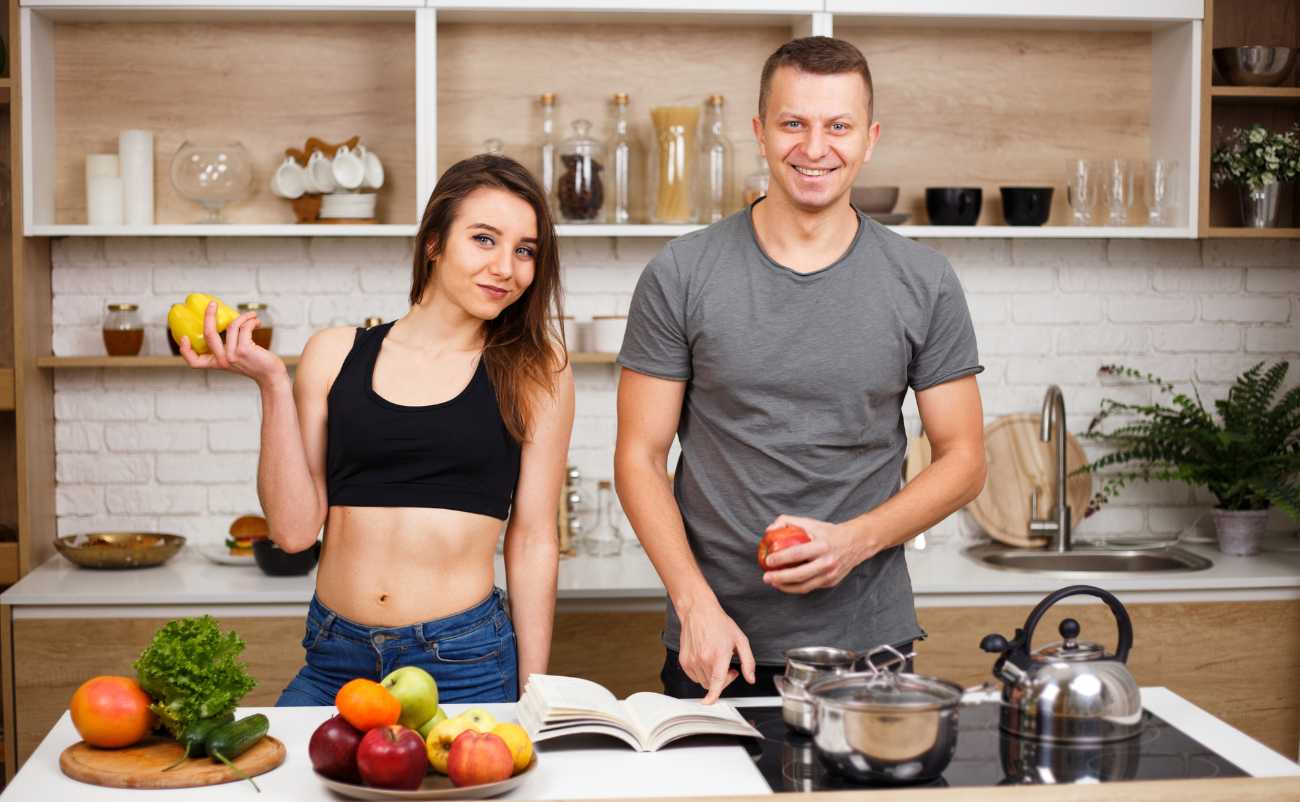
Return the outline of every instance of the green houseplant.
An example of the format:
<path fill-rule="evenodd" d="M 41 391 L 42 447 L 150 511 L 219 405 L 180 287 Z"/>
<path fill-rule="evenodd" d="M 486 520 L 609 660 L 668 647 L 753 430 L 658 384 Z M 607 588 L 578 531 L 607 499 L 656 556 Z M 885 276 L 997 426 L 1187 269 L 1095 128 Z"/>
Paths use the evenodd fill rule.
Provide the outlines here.
<path fill-rule="evenodd" d="M 1255 124 L 1246 129 L 1236 128 L 1215 147 L 1211 156 L 1211 179 L 1216 189 L 1228 184 L 1239 185 L 1243 222 L 1246 226 L 1259 228 L 1277 226 L 1278 192 L 1279 184 L 1295 181 L 1300 175 L 1300 137 L 1295 130 L 1283 132 L 1271 132 L 1264 125 Z"/>
<path fill-rule="evenodd" d="M 1112 445 L 1116 449 L 1078 470 L 1095 472 L 1112 467 L 1094 501 L 1095 506 L 1110 500 L 1133 479 L 1179 481 L 1207 488 L 1218 501 L 1214 514 L 1221 551 L 1237 554 L 1257 553 L 1269 507 L 1276 506 L 1293 519 L 1300 520 L 1300 387 L 1293 388 L 1276 399 L 1290 366 L 1282 360 L 1265 370 L 1261 361 L 1238 377 L 1225 398 L 1213 402 L 1213 413 L 1205 406 L 1194 387 L 1192 396 L 1175 392 L 1172 385 L 1157 377 L 1120 365 L 1103 365 L 1101 375 L 1118 376 L 1150 383 L 1171 398 L 1169 403 L 1136 404 L 1104 399 L 1084 436 Z M 1102 430 L 1107 421 L 1116 424 L 1107 431 Z"/>

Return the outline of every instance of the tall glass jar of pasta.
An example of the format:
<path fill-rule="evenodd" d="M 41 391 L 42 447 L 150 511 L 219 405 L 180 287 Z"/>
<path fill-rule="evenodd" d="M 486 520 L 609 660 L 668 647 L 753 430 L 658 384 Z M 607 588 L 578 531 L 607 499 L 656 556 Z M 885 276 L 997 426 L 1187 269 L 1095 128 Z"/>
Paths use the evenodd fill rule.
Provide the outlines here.
<path fill-rule="evenodd" d="M 652 156 L 650 174 L 652 185 L 652 222 L 670 224 L 694 223 L 696 219 L 694 182 L 697 168 L 697 134 L 699 122 L 699 108 L 691 106 L 652 107 L 651 114 L 655 140 L 650 149 Z"/>

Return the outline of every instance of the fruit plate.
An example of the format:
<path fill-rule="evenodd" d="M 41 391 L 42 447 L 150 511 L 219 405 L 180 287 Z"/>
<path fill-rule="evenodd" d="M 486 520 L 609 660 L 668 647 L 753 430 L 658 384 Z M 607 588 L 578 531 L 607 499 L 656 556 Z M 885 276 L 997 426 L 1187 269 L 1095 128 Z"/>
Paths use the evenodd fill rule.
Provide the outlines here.
<path fill-rule="evenodd" d="M 231 555 L 227 546 L 222 543 L 203 543 L 197 548 L 203 556 L 213 562 L 224 565 L 249 566 L 255 566 L 255 558 L 250 554 L 246 556 Z"/>
<path fill-rule="evenodd" d="M 507 779 L 492 783 L 461 787 L 454 786 L 448 777 L 434 773 L 427 774 L 420 788 L 412 790 L 385 789 L 337 781 L 316 772 L 317 777 L 330 789 L 339 794 L 353 799 L 368 800 L 390 799 L 411 800 L 456 799 L 485 799 L 499 796 L 516 788 L 537 769 L 538 760 L 535 754 L 533 759 L 524 770 Z"/>

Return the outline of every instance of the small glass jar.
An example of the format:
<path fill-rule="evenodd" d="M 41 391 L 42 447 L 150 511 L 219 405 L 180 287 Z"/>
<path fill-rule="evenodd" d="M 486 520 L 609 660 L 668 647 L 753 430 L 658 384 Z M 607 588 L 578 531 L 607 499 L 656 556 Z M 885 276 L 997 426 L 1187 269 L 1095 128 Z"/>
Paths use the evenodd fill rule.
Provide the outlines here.
<path fill-rule="evenodd" d="M 108 304 L 102 325 L 102 334 L 107 354 L 111 356 L 134 356 L 139 354 L 143 346 L 144 334 L 143 323 L 138 311 L 138 305 L 127 303 Z"/>
<path fill-rule="evenodd" d="M 364 319 L 363 326 L 364 329 L 370 329 L 383 323 L 382 317 L 376 316 L 369 316 Z"/>
<path fill-rule="evenodd" d="M 744 204 L 747 208 L 751 206 L 760 198 L 767 194 L 771 177 L 770 168 L 764 156 L 760 154 L 756 158 L 757 165 L 755 171 L 746 176 L 744 184 Z"/>
<path fill-rule="evenodd" d="M 273 332 L 274 322 L 266 303 L 258 302 L 247 302 L 237 304 L 237 309 L 240 314 L 248 312 L 255 312 L 258 319 L 258 327 L 252 331 L 251 339 L 257 345 L 270 351 Z"/>
<path fill-rule="evenodd" d="M 621 549 L 621 537 L 619 531 L 615 528 L 611 519 L 612 491 L 612 482 L 605 480 L 598 482 L 597 501 L 597 522 L 590 532 L 584 534 L 583 543 L 586 553 L 591 556 L 605 557 L 618 555 Z"/>
<path fill-rule="evenodd" d="M 604 183 L 601 174 L 604 170 L 605 148 L 601 142 L 590 135 L 591 123 L 583 118 L 572 122 L 573 134 L 560 144 L 556 194 L 561 220 L 570 223 L 604 223 Z"/>

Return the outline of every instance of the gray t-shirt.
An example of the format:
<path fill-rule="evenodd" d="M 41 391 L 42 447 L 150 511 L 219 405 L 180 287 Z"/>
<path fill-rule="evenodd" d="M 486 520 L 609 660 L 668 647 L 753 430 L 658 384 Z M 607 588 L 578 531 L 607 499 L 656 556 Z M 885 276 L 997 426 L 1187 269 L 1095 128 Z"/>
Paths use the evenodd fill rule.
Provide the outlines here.
<path fill-rule="evenodd" d="M 859 649 L 921 637 L 902 547 L 890 548 L 861 563 L 836 587 L 793 596 L 763 584 L 756 547 L 767 525 L 781 513 L 840 523 L 874 508 L 898 491 L 906 441 L 901 406 L 908 387 L 918 390 L 981 371 L 972 324 L 961 287 L 948 261 L 936 251 L 898 235 L 860 214 L 858 233 L 847 252 L 827 268 L 803 275 L 778 264 L 760 249 L 747 209 L 669 243 L 648 265 L 637 284 L 618 363 L 635 372 L 687 383 L 678 433 L 682 451 L 675 473 L 675 492 L 692 552 L 725 611 L 747 635 L 758 663 L 782 664 L 784 649 L 817 644 Z M 670 601 L 663 641 L 671 649 L 679 649 L 680 625 Z"/>

